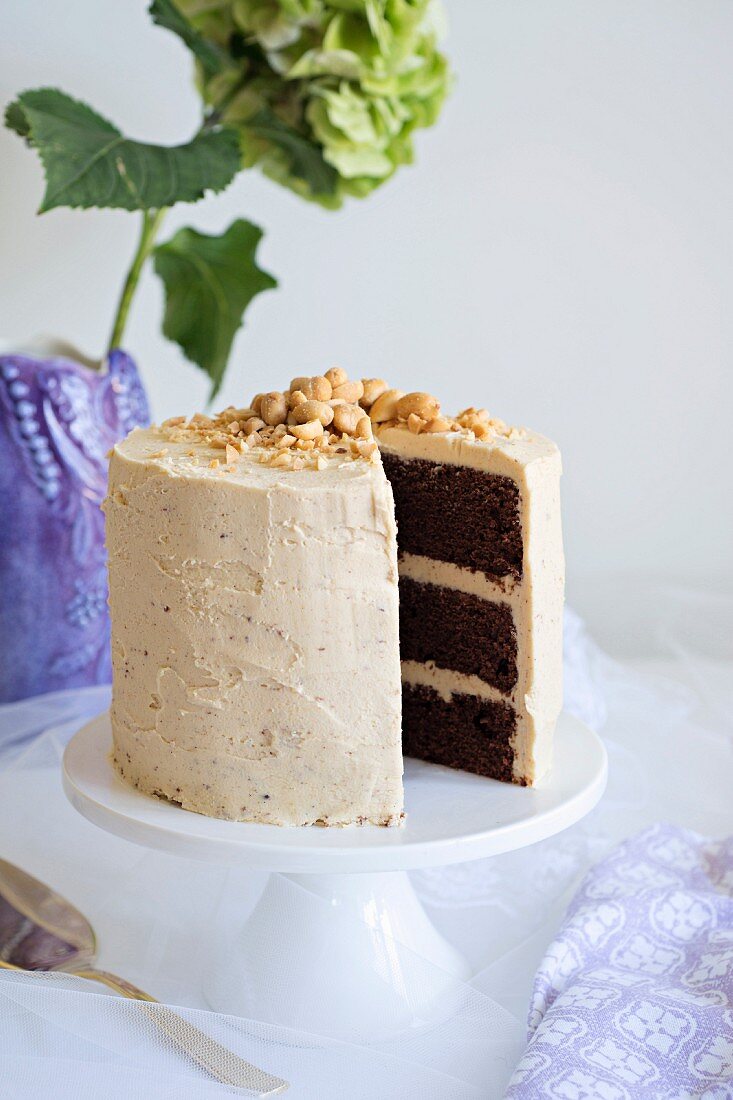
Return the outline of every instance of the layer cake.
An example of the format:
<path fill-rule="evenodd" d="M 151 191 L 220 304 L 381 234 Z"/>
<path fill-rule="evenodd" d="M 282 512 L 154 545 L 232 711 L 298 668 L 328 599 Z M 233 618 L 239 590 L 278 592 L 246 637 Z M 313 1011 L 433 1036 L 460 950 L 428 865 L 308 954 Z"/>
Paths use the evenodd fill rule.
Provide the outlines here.
<path fill-rule="evenodd" d="M 556 445 L 535 433 L 514 429 L 469 409 L 445 432 L 416 434 L 400 423 L 377 431 L 383 463 L 394 493 L 398 528 L 400 591 L 400 639 L 403 687 L 403 749 L 406 755 L 530 786 L 549 770 L 553 732 L 562 701 L 562 613 L 564 574 L 559 501 L 560 457 Z"/>
<path fill-rule="evenodd" d="M 534 783 L 549 769 L 553 728 L 561 703 L 561 625 L 563 570 L 559 504 L 560 457 L 554 443 L 532 432 L 509 427 L 479 408 L 444 418 L 436 399 L 425 393 L 402 394 L 378 378 L 351 382 L 337 367 L 323 376 L 295 378 L 287 391 L 258 394 L 246 409 L 229 408 L 215 417 L 174 418 L 160 427 L 135 431 L 112 451 L 107 514 L 114 671 L 112 718 L 115 765 L 130 783 L 206 815 L 283 825 L 398 824 L 402 819 L 402 753 L 524 785 Z"/>

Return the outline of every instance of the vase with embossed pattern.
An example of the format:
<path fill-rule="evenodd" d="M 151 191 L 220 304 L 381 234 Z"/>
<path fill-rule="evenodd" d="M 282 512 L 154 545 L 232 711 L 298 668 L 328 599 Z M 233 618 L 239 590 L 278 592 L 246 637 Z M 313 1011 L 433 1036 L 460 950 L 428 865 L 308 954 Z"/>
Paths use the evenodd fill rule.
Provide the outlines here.
<path fill-rule="evenodd" d="M 64 344 L 45 342 L 27 351 L 0 350 L 0 679 L 0 703 L 43 693 L 110 682 L 111 677 L 103 516 L 100 507 L 106 491 L 108 449 L 135 426 L 149 424 L 148 402 L 134 361 L 123 350 L 113 350 L 101 370 Z"/>

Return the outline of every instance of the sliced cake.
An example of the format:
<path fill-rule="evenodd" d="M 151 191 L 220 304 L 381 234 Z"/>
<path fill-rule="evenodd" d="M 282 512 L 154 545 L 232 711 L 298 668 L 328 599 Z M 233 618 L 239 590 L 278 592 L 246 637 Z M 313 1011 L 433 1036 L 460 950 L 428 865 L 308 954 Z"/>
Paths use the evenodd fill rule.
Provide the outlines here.
<path fill-rule="evenodd" d="M 247 409 L 228 408 L 216 417 L 173 418 L 160 427 L 135 431 L 113 450 L 106 506 L 114 669 L 112 720 L 115 764 L 124 777 L 142 790 L 211 816 L 283 825 L 398 824 L 403 818 L 402 754 L 524 785 L 534 783 L 549 769 L 553 729 L 561 705 L 561 627 L 563 568 L 559 502 L 560 456 L 554 444 L 535 433 L 508 427 L 479 409 L 444 418 L 436 399 L 425 393 L 402 394 L 379 379 L 352 381 L 337 367 L 323 376 L 294 378 L 286 391 L 257 395 Z"/>
<path fill-rule="evenodd" d="M 467 409 L 455 419 L 441 417 L 435 400 L 428 395 L 386 391 L 371 409 L 384 466 L 394 493 L 398 530 L 400 589 L 400 639 L 403 687 L 403 752 L 407 755 L 525 785 L 532 785 L 549 769 L 553 734 L 562 699 L 562 614 L 564 575 L 559 492 L 561 465 L 558 448 L 544 437 L 491 418 L 485 410 Z"/>

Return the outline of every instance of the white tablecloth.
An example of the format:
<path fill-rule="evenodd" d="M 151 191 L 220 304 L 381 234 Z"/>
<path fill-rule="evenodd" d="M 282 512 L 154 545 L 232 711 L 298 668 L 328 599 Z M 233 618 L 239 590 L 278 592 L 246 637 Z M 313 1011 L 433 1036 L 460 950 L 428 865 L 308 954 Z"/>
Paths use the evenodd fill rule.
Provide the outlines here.
<path fill-rule="evenodd" d="M 523 1048 L 532 977 L 582 874 L 617 842 L 656 821 L 665 820 L 717 837 L 733 830 L 732 618 L 730 606 L 710 597 L 681 594 L 671 609 L 667 607 L 654 659 L 630 664 L 611 661 L 590 643 L 574 617 L 568 622 L 566 662 L 569 706 L 602 731 L 610 754 L 609 788 L 602 802 L 585 820 L 559 836 L 525 850 L 484 861 L 415 873 L 412 879 L 435 924 L 470 960 L 476 972 L 470 984 L 455 982 L 451 989 L 452 1012 L 439 1023 L 359 1046 L 336 1042 L 328 1033 L 328 1012 L 304 1012 L 300 1032 L 206 1012 L 202 992 L 208 946 L 227 911 L 244 917 L 263 889 L 265 876 L 251 872 L 229 872 L 139 848 L 95 829 L 72 810 L 61 792 L 58 765 L 63 746 L 84 717 L 107 706 L 106 688 L 52 697 L 0 708 L 0 854 L 57 888 L 90 917 L 101 941 L 100 965 L 122 974 L 169 1004 L 184 1006 L 200 1026 L 248 1059 L 290 1080 L 293 1100 L 480 1098 L 501 1096 Z M 0 1095 L 14 1098 L 211 1097 L 230 1094 L 168 1048 L 132 1003 L 104 995 L 100 987 L 63 977 L 16 976 L 0 971 Z M 438 976 L 427 962 L 412 959 L 415 983 L 437 982 Z M 328 990 L 315 988 L 313 1004 L 328 1005 Z M 283 904 L 294 884 L 283 881 Z M 309 895 L 306 903 L 318 907 L 325 903 Z"/>

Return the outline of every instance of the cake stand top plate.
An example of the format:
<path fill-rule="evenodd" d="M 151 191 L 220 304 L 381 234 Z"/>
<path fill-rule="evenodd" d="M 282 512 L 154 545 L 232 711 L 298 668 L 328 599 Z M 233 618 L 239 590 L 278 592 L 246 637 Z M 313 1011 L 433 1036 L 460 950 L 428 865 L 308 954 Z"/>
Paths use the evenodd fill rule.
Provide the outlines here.
<path fill-rule="evenodd" d="M 201 816 L 135 790 L 119 777 L 110 761 L 111 731 L 108 713 L 98 717 L 80 730 L 67 746 L 63 764 L 64 791 L 75 808 L 97 826 L 132 842 L 191 858 L 282 872 L 311 874 L 404 870 L 462 862 L 515 850 L 553 835 L 578 821 L 597 804 L 605 788 L 607 769 L 606 750 L 598 737 L 574 717 L 564 713 L 557 724 L 553 772 L 536 788 L 524 788 L 409 759 L 405 761 L 405 796 L 407 820 L 403 827 L 291 828 L 228 821 Z"/>

